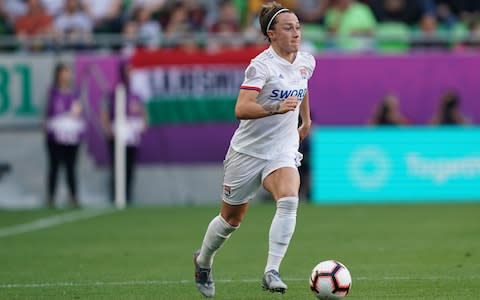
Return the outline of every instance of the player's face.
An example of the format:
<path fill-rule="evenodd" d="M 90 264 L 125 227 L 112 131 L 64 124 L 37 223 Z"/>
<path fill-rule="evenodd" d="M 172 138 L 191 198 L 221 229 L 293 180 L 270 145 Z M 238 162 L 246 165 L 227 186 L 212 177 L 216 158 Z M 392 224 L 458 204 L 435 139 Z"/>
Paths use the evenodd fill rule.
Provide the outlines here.
<path fill-rule="evenodd" d="M 300 46 L 301 40 L 301 29 L 299 21 L 296 15 L 292 13 L 282 13 L 277 16 L 277 22 L 274 29 L 272 32 L 271 39 L 272 43 L 275 43 L 285 51 L 289 53 L 298 51 Z"/>

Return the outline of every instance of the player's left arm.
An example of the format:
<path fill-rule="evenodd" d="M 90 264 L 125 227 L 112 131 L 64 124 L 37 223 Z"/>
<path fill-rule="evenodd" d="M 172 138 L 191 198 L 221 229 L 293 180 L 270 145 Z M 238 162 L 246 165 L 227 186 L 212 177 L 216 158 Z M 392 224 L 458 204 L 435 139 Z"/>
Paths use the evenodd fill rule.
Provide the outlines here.
<path fill-rule="evenodd" d="M 300 105 L 300 115 L 302 123 L 300 127 L 298 128 L 300 139 L 300 141 L 302 141 L 308 136 L 312 123 L 310 111 L 309 100 L 309 93 L 307 92 L 302 101 Z"/>

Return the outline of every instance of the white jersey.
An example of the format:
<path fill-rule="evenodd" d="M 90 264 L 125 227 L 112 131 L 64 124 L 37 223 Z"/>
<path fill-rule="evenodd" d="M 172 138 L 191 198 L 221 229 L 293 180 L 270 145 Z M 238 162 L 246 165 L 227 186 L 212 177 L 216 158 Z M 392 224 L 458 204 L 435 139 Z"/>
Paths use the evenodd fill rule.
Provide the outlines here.
<path fill-rule="evenodd" d="M 277 55 L 271 46 L 252 60 L 245 72 L 245 79 L 240 89 L 258 90 L 257 103 L 261 105 L 278 103 L 291 96 L 297 96 L 301 102 L 307 92 L 307 84 L 315 69 L 315 60 L 312 55 L 304 52 L 298 52 L 295 61 L 291 63 Z M 231 141 L 231 146 L 235 151 L 263 159 L 270 159 L 282 153 L 297 151 L 299 146 L 298 122 L 300 105 L 298 105 L 295 111 L 279 114 L 257 119 L 247 120 L 242 120 Z"/>

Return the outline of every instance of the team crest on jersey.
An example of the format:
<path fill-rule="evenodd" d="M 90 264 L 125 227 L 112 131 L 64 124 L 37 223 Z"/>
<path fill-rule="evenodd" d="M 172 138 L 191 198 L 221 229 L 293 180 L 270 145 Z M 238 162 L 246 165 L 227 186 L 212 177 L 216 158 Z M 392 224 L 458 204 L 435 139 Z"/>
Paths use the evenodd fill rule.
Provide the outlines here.
<path fill-rule="evenodd" d="M 227 185 L 224 185 L 224 194 L 226 197 L 230 197 L 231 195 L 231 187 Z"/>
<path fill-rule="evenodd" d="M 301 74 L 302 79 L 307 79 L 307 73 L 308 73 L 306 68 L 305 67 L 301 67 L 299 70 L 300 72 L 300 76 Z"/>
<path fill-rule="evenodd" d="M 246 77 L 247 79 L 251 79 L 255 77 L 256 73 L 256 68 L 253 66 L 251 66 L 247 69 L 246 73 Z"/>

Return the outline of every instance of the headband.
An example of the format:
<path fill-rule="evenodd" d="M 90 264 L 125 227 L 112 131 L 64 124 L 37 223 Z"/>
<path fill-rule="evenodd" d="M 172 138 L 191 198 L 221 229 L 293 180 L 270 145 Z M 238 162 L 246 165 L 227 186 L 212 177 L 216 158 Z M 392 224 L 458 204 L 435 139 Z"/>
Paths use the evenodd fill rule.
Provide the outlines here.
<path fill-rule="evenodd" d="M 273 21 L 277 15 L 283 12 L 285 12 L 289 11 L 289 9 L 283 8 L 279 10 L 273 15 L 268 23 L 267 27 L 266 28 L 266 33 L 269 30 L 271 25 Z"/>

